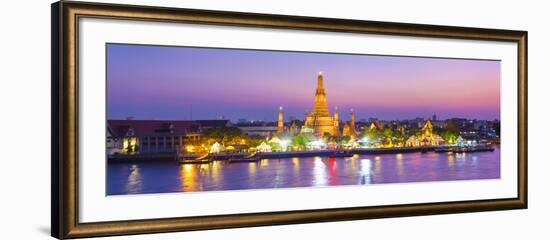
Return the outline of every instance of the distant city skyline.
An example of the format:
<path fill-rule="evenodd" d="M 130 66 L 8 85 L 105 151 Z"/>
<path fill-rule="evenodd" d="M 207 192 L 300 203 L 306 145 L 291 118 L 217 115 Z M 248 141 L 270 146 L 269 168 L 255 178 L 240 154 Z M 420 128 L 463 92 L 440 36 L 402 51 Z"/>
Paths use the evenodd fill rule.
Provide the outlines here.
<path fill-rule="evenodd" d="M 221 117 L 236 122 L 241 119 L 275 122 L 281 105 L 287 122 L 292 116 L 302 121 L 306 112 L 312 109 L 318 71 L 323 72 L 328 104 L 332 113 L 337 106 L 341 121 L 349 120 L 349 112 L 353 108 L 357 120 L 375 118 L 382 120 L 402 120 L 418 118 L 430 118 L 435 114 L 438 119 L 461 118 L 488 120 L 500 119 L 500 61 L 366 55 L 227 49 L 114 44 L 107 44 L 107 119 L 123 119 L 130 117 L 137 119 L 179 120 L 192 119 L 217 119 Z"/>

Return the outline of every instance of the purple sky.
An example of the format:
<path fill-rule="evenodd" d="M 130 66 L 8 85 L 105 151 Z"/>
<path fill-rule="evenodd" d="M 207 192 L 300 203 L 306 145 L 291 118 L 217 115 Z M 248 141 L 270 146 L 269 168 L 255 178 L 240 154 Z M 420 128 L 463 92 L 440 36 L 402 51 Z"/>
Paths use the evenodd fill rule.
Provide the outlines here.
<path fill-rule="evenodd" d="M 305 112 L 312 109 L 318 71 L 323 72 L 328 104 L 331 111 L 337 106 L 342 120 L 349 120 L 349 110 L 354 109 L 357 119 L 373 117 L 383 119 L 409 119 L 417 117 L 429 117 L 435 114 L 441 119 L 460 117 L 492 120 L 500 118 L 500 61 L 448 59 L 360 55 L 270 51 L 131 45 L 107 44 L 107 55 L 108 119 L 123 119 L 127 117 L 138 119 L 190 119 L 191 115 L 193 119 L 215 119 L 221 116 L 234 121 L 238 119 L 276 121 L 278 106 L 283 106 L 287 121 L 292 115 L 302 120 Z"/>

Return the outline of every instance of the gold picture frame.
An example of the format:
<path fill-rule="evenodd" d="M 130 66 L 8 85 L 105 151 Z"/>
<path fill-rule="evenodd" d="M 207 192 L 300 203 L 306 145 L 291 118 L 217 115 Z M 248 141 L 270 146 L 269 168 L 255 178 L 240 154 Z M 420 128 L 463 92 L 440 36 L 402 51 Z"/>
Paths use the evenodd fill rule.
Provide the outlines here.
<path fill-rule="evenodd" d="M 52 197 L 51 201 L 52 217 L 52 235 L 58 239 L 145 233 L 152 233 L 289 224 L 425 215 L 527 208 L 527 31 L 519 31 L 382 22 L 290 16 L 215 11 L 121 5 L 63 1 L 52 4 L 52 157 Z M 79 125 L 78 96 L 79 92 L 78 67 L 78 22 L 80 17 L 85 17 L 184 23 L 214 24 L 259 27 L 265 28 L 310 30 L 330 32 L 345 32 L 461 39 L 500 41 L 517 43 L 518 99 L 518 123 L 517 190 L 518 194 L 516 198 L 396 205 L 308 210 L 190 217 L 85 223 L 79 223 L 78 179 Z"/>

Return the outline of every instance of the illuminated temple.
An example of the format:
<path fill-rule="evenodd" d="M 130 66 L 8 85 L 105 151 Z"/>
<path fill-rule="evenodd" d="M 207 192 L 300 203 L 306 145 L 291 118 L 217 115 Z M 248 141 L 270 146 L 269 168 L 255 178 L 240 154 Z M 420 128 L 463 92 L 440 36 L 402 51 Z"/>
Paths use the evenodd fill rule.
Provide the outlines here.
<path fill-rule="evenodd" d="M 410 137 L 409 138 L 406 142 L 406 146 L 429 146 L 440 145 L 445 143 L 444 139 L 440 136 L 434 133 L 433 132 L 433 127 L 432 123 L 430 119 L 427 119 L 424 125 L 420 130 L 417 135 L 414 135 Z"/>
<path fill-rule="evenodd" d="M 333 116 L 331 116 L 329 111 L 328 106 L 325 89 L 323 82 L 323 76 L 322 72 L 319 72 L 317 80 L 317 86 L 315 94 L 313 107 L 311 112 L 307 114 L 304 123 L 304 127 L 313 129 L 315 133 L 322 135 L 326 133 L 333 135 L 339 135 L 339 125 L 338 114 L 336 110 Z"/>
<path fill-rule="evenodd" d="M 298 130 L 294 122 L 285 130 L 283 119 L 282 106 L 279 110 L 277 129 L 278 134 L 286 130 L 294 136 L 297 132 L 306 133 L 313 133 L 320 136 L 325 134 L 329 134 L 335 136 L 340 136 L 341 134 L 339 123 L 339 115 L 336 107 L 333 115 L 331 115 L 328 106 L 326 92 L 324 86 L 324 80 L 322 72 L 319 72 L 317 79 L 317 87 L 315 93 L 313 107 L 311 111 L 306 114 L 303 126 Z M 350 121 L 345 123 L 343 131 L 345 135 L 351 136 L 353 139 L 357 136 L 355 128 L 355 120 L 353 111 L 350 112 Z"/>

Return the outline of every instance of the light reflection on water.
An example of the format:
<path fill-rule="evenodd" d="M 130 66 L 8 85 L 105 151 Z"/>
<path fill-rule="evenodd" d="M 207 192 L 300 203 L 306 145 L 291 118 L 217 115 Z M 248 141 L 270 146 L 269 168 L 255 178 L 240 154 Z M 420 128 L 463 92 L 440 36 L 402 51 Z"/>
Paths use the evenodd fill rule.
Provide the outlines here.
<path fill-rule="evenodd" d="M 140 171 L 139 167 L 134 164 L 130 166 L 130 173 L 127 178 L 126 191 L 129 193 L 140 193 L 142 189 L 142 187 Z"/>
<path fill-rule="evenodd" d="M 170 162 L 142 163 L 108 163 L 108 195 L 121 194 L 210 191 L 248 189 L 324 186 L 412 182 L 476 179 L 492 179 L 500 177 L 500 151 L 497 147 L 494 152 L 463 153 L 455 154 L 429 152 L 424 154 L 420 153 L 412 153 L 377 155 L 355 155 L 349 158 L 310 157 L 302 158 L 274 159 L 264 159 L 258 162 L 246 163 L 235 163 L 217 162 L 193 165 L 189 164 L 181 165 Z"/>
<path fill-rule="evenodd" d="M 312 174 L 314 178 L 312 182 L 312 186 L 326 186 L 327 184 L 326 169 L 325 162 L 324 164 L 321 157 L 315 157 L 313 158 L 314 162 L 314 165 Z"/>
<path fill-rule="evenodd" d="M 360 172 L 361 176 L 360 180 L 358 184 L 370 184 L 371 182 L 371 173 L 372 169 L 371 165 L 372 160 L 368 159 L 361 159 L 360 164 Z"/>

